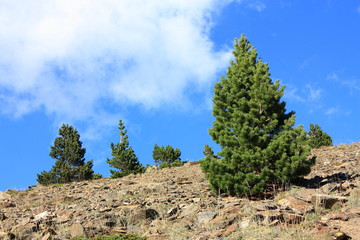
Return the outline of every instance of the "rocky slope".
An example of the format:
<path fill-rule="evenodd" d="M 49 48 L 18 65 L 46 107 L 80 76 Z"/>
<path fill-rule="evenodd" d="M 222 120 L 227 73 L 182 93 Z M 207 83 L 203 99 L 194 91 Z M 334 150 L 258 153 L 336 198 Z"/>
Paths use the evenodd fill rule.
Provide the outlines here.
<path fill-rule="evenodd" d="M 198 163 L 188 163 L 182 167 L 161 170 L 153 169 L 141 175 L 133 175 L 118 179 L 103 179 L 60 185 L 30 187 L 27 191 L 14 191 L 0 192 L 0 239 L 69 239 L 79 236 L 93 237 L 100 235 L 134 232 L 149 239 L 298 239 L 360 239 L 360 147 L 360 143 L 322 148 L 312 151 L 318 158 L 311 174 L 299 185 L 286 186 L 286 191 L 277 191 L 268 199 L 249 200 L 226 196 L 215 196 L 210 190 Z"/>

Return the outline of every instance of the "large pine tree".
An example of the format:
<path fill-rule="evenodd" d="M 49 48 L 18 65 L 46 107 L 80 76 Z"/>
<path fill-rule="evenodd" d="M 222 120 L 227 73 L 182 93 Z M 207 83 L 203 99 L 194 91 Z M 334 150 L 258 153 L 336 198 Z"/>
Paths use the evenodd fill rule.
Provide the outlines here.
<path fill-rule="evenodd" d="M 112 167 L 119 170 L 110 170 L 111 174 L 111 178 L 117 178 L 125 176 L 132 173 L 136 174 L 137 173 L 141 173 L 144 171 L 144 167 L 140 164 L 138 159 L 133 149 L 129 145 L 128 137 L 127 134 L 127 130 L 125 130 L 124 122 L 120 119 L 119 124 L 120 138 L 120 142 L 116 144 L 111 143 L 112 157 L 111 159 L 107 159 L 107 163 Z"/>
<path fill-rule="evenodd" d="M 208 156 L 201 164 L 204 172 L 215 192 L 223 192 L 240 196 L 247 196 L 263 192 L 270 183 L 285 183 L 310 172 L 310 167 L 313 163 L 314 159 L 307 160 L 309 149 L 306 131 L 300 126 L 294 129 L 295 117 L 294 112 L 286 113 L 285 102 L 281 101 L 284 91 L 284 86 L 280 86 L 279 80 L 273 83 L 270 77 L 268 64 L 263 62 L 258 56 L 257 51 L 243 35 L 240 39 L 235 39 L 233 54 L 235 59 L 230 62 L 226 77 L 222 77 L 220 82 L 215 83 L 213 102 L 213 115 L 215 119 L 209 132 L 213 140 L 223 148 L 219 153 L 220 158 Z"/>
<path fill-rule="evenodd" d="M 51 150 L 49 155 L 56 160 L 55 164 L 49 172 L 45 171 L 41 172 L 38 176 L 37 180 L 40 184 L 63 183 L 92 179 L 93 175 L 93 169 L 92 171 L 93 162 L 91 161 L 85 162 L 85 157 L 86 149 L 82 147 L 82 143 L 80 140 L 80 136 L 77 130 L 71 126 L 63 124 L 59 130 L 59 134 L 60 136 L 56 138 L 54 142 L 54 146 L 51 146 Z"/>

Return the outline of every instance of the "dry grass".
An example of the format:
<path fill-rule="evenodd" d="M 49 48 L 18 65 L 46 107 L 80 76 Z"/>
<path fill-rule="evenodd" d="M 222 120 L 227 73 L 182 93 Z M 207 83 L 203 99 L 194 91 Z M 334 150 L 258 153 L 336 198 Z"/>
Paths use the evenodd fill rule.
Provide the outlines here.
<path fill-rule="evenodd" d="M 303 223 L 305 224 L 272 227 L 264 226 L 254 225 L 244 229 L 240 229 L 233 233 L 229 236 L 224 239 L 228 240 L 242 239 L 247 240 L 265 240 L 269 239 L 286 240 L 307 240 L 314 239 L 313 233 L 311 230 L 310 223 Z M 325 235 L 323 236 L 317 236 L 315 240 L 328 240 L 330 235 Z"/>
<path fill-rule="evenodd" d="M 278 201 L 285 198 L 289 196 L 295 196 L 296 192 L 300 190 L 301 189 L 295 186 L 290 186 L 284 191 L 279 192 L 275 195 L 274 200 L 275 202 L 279 202 Z"/>
<path fill-rule="evenodd" d="M 360 206 L 360 189 L 354 189 L 350 194 L 349 198 L 348 199 L 347 205 L 350 207 L 355 207 Z"/>

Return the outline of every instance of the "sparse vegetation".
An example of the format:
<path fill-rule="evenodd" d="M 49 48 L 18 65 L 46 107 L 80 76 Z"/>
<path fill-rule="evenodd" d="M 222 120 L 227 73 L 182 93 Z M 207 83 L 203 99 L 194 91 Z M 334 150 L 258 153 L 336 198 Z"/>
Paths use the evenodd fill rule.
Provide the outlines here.
<path fill-rule="evenodd" d="M 119 179 L 103 179 L 99 181 L 61 184 L 53 184 L 49 186 L 35 186 L 24 191 L 8 190 L 6 194 L 2 194 L 0 217 L 0 238 L 6 234 L 12 234 L 13 238 L 40 239 L 46 235 L 50 238 L 68 239 L 77 234 L 84 236 L 74 239 L 127 239 L 136 240 L 148 238 L 153 239 L 258 239 L 315 239 L 323 240 L 338 237 L 342 239 L 358 239 L 358 231 L 356 227 L 359 209 L 359 178 L 357 174 L 350 175 L 356 171 L 359 161 L 358 155 L 360 144 L 355 144 L 350 147 L 346 145 L 332 147 L 324 149 L 314 149 L 314 154 L 318 155 L 317 169 L 306 178 L 323 182 L 322 186 L 312 182 L 308 189 L 302 185 L 291 184 L 279 190 L 276 195 L 265 200 L 260 198 L 242 199 L 232 196 L 212 194 L 207 187 L 208 183 L 197 164 L 154 172 L 136 176 L 132 175 Z M 348 178 L 321 178 L 315 176 L 332 176 L 340 170 L 348 175 Z M 341 167 L 335 167 L 325 163 L 334 160 L 341 162 Z M 112 235 L 126 230 L 138 235 Z M 333 200 L 339 197 L 340 201 L 332 205 Z M 7 226 L 17 226 L 9 231 Z M 346 229 L 343 233 L 338 230 Z"/>
<path fill-rule="evenodd" d="M 9 189 L 5 192 L 8 194 L 13 195 L 18 193 L 19 191 L 13 189 Z"/>
<path fill-rule="evenodd" d="M 102 174 L 96 173 L 94 175 L 93 173 L 93 178 L 94 180 L 103 178 Z"/>
<path fill-rule="evenodd" d="M 51 185 L 57 187 L 61 187 L 65 184 L 61 183 L 55 183 Z"/>
<path fill-rule="evenodd" d="M 356 207 L 360 206 L 360 189 L 354 189 L 351 193 L 349 199 L 349 201 L 347 203 L 348 206 L 352 207 Z"/>
<path fill-rule="evenodd" d="M 303 222 L 307 225 L 311 225 L 315 223 L 315 222 L 321 218 L 321 216 L 319 214 L 315 212 L 312 212 L 305 215 L 305 222 Z"/>
<path fill-rule="evenodd" d="M 285 198 L 289 196 L 295 196 L 296 192 L 300 189 L 294 186 L 290 186 L 284 189 L 281 189 L 281 191 L 277 193 L 274 197 L 274 201 L 278 202 L 280 200 Z"/>
<path fill-rule="evenodd" d="M 169 168 L 182 166 L 184 165 L 184 161 L 183 163 L 180 159 L 179 159 L 175 160 L 175 161 L 171 163 L 165 162 L 161 163 L 159 167 L 160 169 L 165 168 Z"/>
<path fill-rule="evenodd" d="M 94 238 L 79 237 L 72 239 L 75 240 L 145 240 L 148 238 L 144 237 L 140 237 L 135 234 L 131 233 L 127 233 L 127 234 L 114 235 L 110 236 L 98 236 Z"/>

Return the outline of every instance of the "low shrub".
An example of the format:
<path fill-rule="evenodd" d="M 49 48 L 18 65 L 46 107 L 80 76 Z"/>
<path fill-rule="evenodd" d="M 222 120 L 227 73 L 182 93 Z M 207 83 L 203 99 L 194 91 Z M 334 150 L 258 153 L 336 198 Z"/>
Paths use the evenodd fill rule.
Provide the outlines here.
<path fill-rule="evenodd" d="M 165 162 L 161 163 L 159 167 L 161 169 L 165 168 L 169 168 L 183 166 L 185 162 L 183 162 L 179 159 L 175 160 L 175 161 L 171 163 Z"/>

